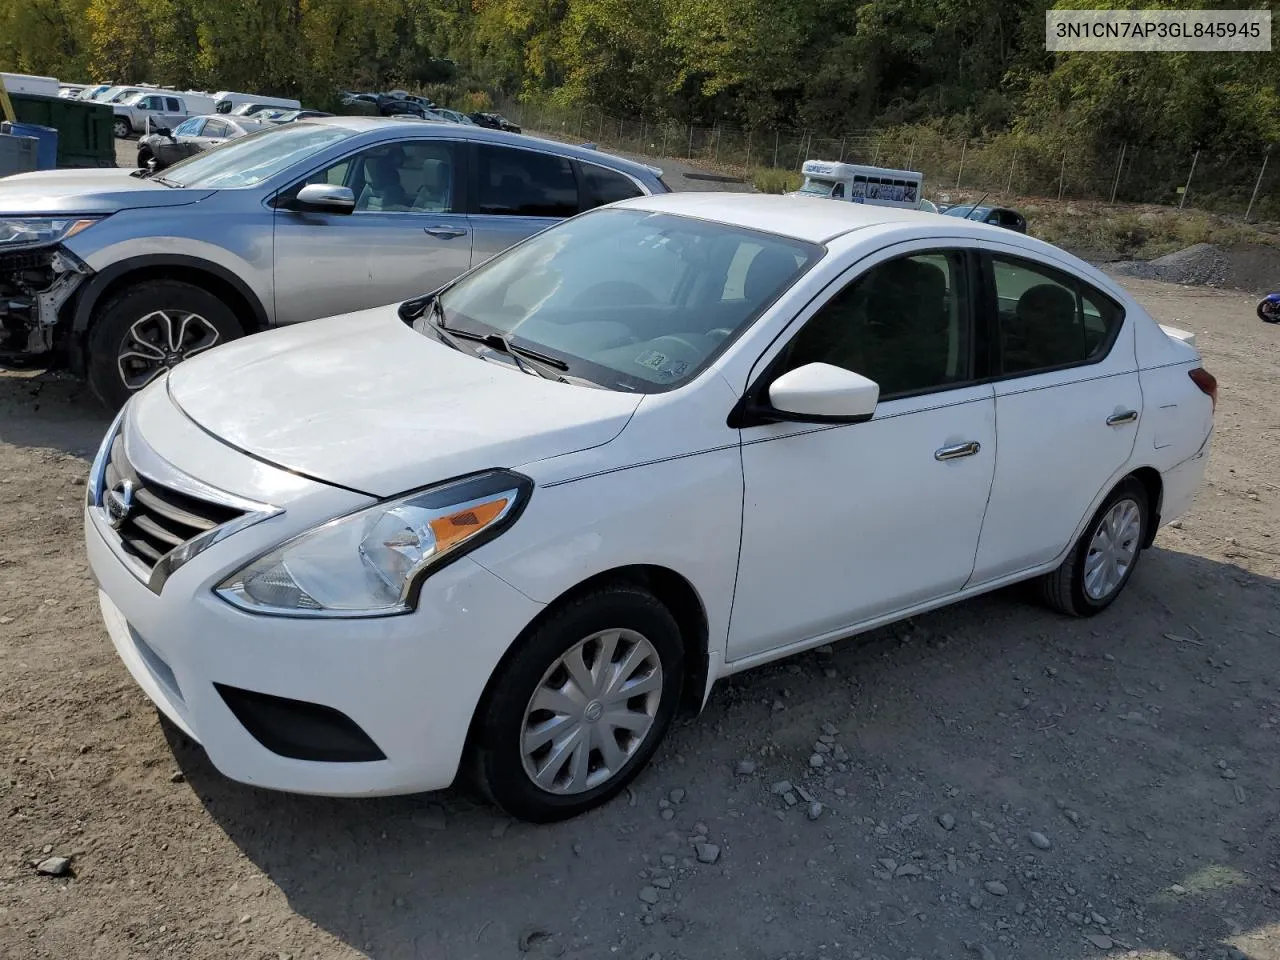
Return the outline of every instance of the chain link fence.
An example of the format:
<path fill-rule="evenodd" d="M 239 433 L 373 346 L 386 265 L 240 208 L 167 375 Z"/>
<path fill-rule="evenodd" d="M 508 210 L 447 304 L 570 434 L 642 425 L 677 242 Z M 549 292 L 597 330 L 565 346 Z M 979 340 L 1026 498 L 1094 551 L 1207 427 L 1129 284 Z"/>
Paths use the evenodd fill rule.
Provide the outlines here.
<path fill-rule="evenodd" d="M 1013 202 L 1017 197 L 1161 204 L 1243 217 L 1248 220 L 1280 220 L 1280 158 L 1273 164 L 1268 151 L 1197 151 L 1187 156 L 1123 142 L 1106 151 L 1048 147 L 1042 140 L 1008 135 L 986 139 L 949 137 L 924 127 L 884 131 L 864 130 L 841 136 L 785 129 L 753 130 L 721 125 L 709 126 L 628 119 L 594 108 L 572 108 L 509 103 L 498 108 L 529 132 L 575 143 L 590 142 L 616 152 L 680 160 L 749 180 L 762 169 L 798 172 L 806 159 L 832 160 L 919 171 L 925 176 L 926 196 L 939 201 L 953 192 L 989 194 L 989 202 Z"/>

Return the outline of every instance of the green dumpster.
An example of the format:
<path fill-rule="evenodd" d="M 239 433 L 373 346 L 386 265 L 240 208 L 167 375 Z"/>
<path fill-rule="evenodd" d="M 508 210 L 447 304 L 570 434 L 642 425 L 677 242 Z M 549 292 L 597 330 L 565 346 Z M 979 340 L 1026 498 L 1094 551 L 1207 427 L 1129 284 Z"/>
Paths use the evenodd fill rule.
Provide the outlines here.
<path fill-rule="evenodd" d="M 17 122 L 55 128 L 58 132 L 57 163 L 58 168 L 77 167 L 112 167 L 116 166 L 115 141 L 113 127 L 114 111 L 110 105 L 29 94 L 9 93 Z"/>

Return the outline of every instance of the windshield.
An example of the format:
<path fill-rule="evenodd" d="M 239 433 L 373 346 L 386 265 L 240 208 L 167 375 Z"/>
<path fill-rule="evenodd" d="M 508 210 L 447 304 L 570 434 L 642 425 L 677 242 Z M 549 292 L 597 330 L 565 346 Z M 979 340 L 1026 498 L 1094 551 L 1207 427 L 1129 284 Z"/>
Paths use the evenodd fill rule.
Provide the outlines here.
<path fill-rule="evenodd" d="M 723 224 L 638 210 L 604 209 L 567 221 L 496 257 L 440 294 L 435 318 L 447 327 L 471 334 L 501 334 L 513 348 L 551 358 L 566 368 L 566 379 L 580 378 L 610 389 L 658 393 L 689 381 L 823 254 L 820 246 Z M 414 325 L 420 332 L 431 333 L 433 311 L 428 310 Z"/>
<path fill-rule="evenodd" d="M 353 135 L 353 131 L 341 127 L 306 123 L 297 123 L 284 126 L 267 128 L 227 144 L 216 150 L 197 154 L 175 164 L 164 171 L 164 180 L 183 187 L 218 188 L 233 188 L 253 186 L 318 153 L 330 145 Z"/>
<path fill-rule="evenodd" d="M 806 177 L 802 186 L 798 192 L 804 194 L 826 197 L 831 197 L 833 188 L 837 185 L 835 182 L 811 177 Z"/>
<path fill-rule="evenodd" d="M 944 213 L 950 216 L 968 218 L 977 220 L 981 220 L 990 214 L 992 208 L 986 207 L 978 207 L 975 215 L 973 205 L 965 205 L 963 206 L 956 206 L 948 208 Z"/>

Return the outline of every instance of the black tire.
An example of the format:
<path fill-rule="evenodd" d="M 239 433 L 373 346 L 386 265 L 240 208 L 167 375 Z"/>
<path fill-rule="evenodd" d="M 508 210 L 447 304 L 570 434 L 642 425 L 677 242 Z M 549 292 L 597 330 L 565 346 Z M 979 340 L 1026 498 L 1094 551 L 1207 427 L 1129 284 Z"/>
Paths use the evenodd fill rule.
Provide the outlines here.
<path fill-rule="evenodd" d="M 1274 324 L 1280 323 L 1280 303 L 1275 302 L 1269 298 L 1266 298 L 1258 304 L 1257 311 L 1257 315 L 1262 322 Z"/>
<path fill-rule="evenodd" d="M 187 325 L 187 338 L 180 340 L 178 352 L 164 348 L 167 359 L 154 361 L 158 369 L 151 379 L 194 353 L 243 336 L 244 330 L 229 306 L 205 289 L 180 281 L 159 280 L 143 282 L 126 288 L 113 296 L 97 309 L 89 332 L 87 366 L 89 384 L 96 396 L 110 409 L 116 410 L 135 392 L 151 380 L 140 382 L 147 372 L 140 368 L 127 380 L 126 373 L 143 362 L 121 359 L 134 335 L 133 326 L 160 310 L 170 314 L 193 315 L 200 323 Z M 142 328 L 140 335 L 150 333 L 149 328 Z"/>
<path fill-rule="evenodd" d="M 684 668 L 684 652 L 679 629 L 669 610 L 643 588 L 622 582 L 591 591 L 565 603 L 520 638 L 513 654 L 502 664 L 477 712 L 472 749 L 472 766 L 480 787 L 493 802 L 515 818 L 542 823 L 566 819 L 605 803 L 627 785 L 648 761 L 667 732 L 680 700 Z M 662 687 L 653 722 L 625 763 L 608 779 L 583 792 L 566 794 L 542 789 L 525 770 L 522 745 L 526 709 L 545 675 L 568 650 L 597 632 L 617 629 L 634 631 L 644 637 L 656 652 L 662 668 Z"/>
<path fill-rule="evenodd" d="M 113 122 L 113 128 L 114 136 L 118 139 L 127 139 L 132 131 L 129 121 L 123 118 L 116 118 Z"/>
<path fill-rule="evenodd" d="M 137 164 L 139 168 L 146 168 L 151 160 L 153 159 L 153 155 L 149 149 L 143 148 L 138 151 L 137 160 Z"/>
<path fill-rule="evenodd" d="M 1100 613 L 1113 603 L 1130 579 L 1140 560 L 1150 521 L 1150 509 L 1146 489 L 1138 480 L 1128 477 L 1115 488 L 1095 513 L 1072 549 L 1058 569 L 1040 578 L 1039 585 L 1042 599 L 1052 608 L 1069 616 L 1088 617 Z M 1104 519 L 1119 502 L 1127 499 L 1137 505 L 1139 522 L 1132 560 L 1116 585 L 1101 597 L 1092 597 L 1086 587 L 1086 567 L 1092 542 Z"/>

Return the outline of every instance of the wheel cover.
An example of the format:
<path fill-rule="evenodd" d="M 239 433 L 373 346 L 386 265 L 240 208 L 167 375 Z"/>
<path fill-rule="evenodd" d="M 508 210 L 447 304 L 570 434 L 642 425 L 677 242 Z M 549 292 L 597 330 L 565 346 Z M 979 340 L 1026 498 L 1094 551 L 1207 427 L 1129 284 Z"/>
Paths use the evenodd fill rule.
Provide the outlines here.
<path fill-rule="evenodd" d="M 1090 542 L 1084 565 L 1084 593 L 1095 602 L 1105 600 L 1118 590 L 1132 566 L 1138 550 L 1141 527 L 1141 510 L 1136 501 L 1129 498 L 1117 500 L 1102 518 L 1095 530 Z"/>
<path fill-rule="evenodd" d="M 553 794 L 570 795 L 585 792 L 613 779 L 645 742 L 653 726 L 662 695 L 663 677 L 661 660 L 654 646 L 640 633 L 624 628 L 595 632 L 574 645 L 553 663 L 537 686 L 524 712 L 520 748 L 524 771 L 538 788 Z"/>
<path fill-rule="evenodd" d="M 216 327 L 204 317 L 191 312 L 171 310 L 157 310 L 143 316 L 131 325 L 121 343 L 117 360 L 121 381 L 130 392 L 140 390 L 162 373 L 170 369 L 178 363 L 217 344 L 222 337 Z"/>

